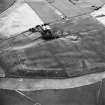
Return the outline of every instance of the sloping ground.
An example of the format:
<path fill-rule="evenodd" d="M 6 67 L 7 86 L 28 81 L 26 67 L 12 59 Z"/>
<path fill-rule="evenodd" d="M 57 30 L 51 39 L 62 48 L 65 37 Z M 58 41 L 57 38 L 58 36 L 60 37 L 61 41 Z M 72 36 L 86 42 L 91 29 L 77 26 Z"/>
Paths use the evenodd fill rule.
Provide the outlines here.
<path fill-rule="evenodd" d="M 24 78 L 0 78 L 0 105 L 57 105 L 105 105 L 105 71 L 104 73 L 105 67 L 105 60 L 104 56 L 105 46 L 104 48 L 105 40 L 104 42 L 105 34 L 105 30 L 102 24 L 99 23 L 90 16 L 84 16 L 75 18 L 71 20 L 64 23 L 60 23 L 54 24 L 50 27 L 65 31 L 72 33 L 67 37 L 46 42 L 41 39 L 37 41 L 33 40 L 41 35 L 38 33 L 31 34 L 26 32 L 24 37 L 23 33 L 16 37 L 6 40 L 1 40 L 0 46 L 1 50 L 5 49 L 5 51 L 0 54 L 0 62 L 1 66 L 0 70 L 3 70 L 6 74 L 6 76 L 10 76 L 14 77 L 18 76 L 23 77 L 30 77 L 26 79 Z M 46 78 L 60 78 L 62 77 L 67 77 L 68 79 L 45 79 Z M 45 78 L 43 79 L 28 79 L 31 78 L 41 78 Z M 68 77 L 77 76 L 74 78 L 69 78 Z M 24 72 L 28 72 L 25 74 L 24 76 Z M 90 75 L 86 74 L 90 73 Z"/>
<path fill-rule="evenodd" d="M 62 0 L 62 2 L 59 0 L 54 0 L 56 1 L 50 4 L 62 12 L 65 16 L 70 17 L 72 17 L 84 14 L 84 13 L 88 13 L 93 11 L 94 10 L 90 8 L 84 9 L 83 9 L 73 4 L 67 0 Z"/>
<path fill-rule="evenodd" d="M 17 90 L 18 91 L 4 90 L 0 90 L 0 99 L 1 105 L 9 105 L 7 104 L 12 105 L 105 105 L 103 104 L 105 103 L 101 104 L 102 102 L 102 101 L 98 99 L 102 98 L 100 93 L 102 93 L 98 91 L 103 88 L 100 88 L 100 82 L 97 83 L 95 83 L 91 85 L 75 88 L 71 89 L 55 90 L 44 90 L 36 91 L 24 92 L 26 91 L 22 92 Z"/>
<path fill-rule="evenodd" d="M 17 0 L 0 0 L 0 13 L 4 12 L 6 10 L 12 6 L 15 2 Z"/>
<path fill-rule="evenodd" d="M 49 5 L 45 0 L 37 1 L 39 0 L 26 0 L 26 1 L 34 11 L 36 11 L 41 18 L 42 18 L 44 22 L 51 22 L 55 20 L 59 20 L 60 17 L 58 17 L 60 15 L 62 18 L 62 15 L 69 17 L 72 17 L 84 14 L 89 13 L 93 11 L 93 8 L 89 7 L 90 8 L 82 8 L 77 6 L 73 4 L 67 0 L 62 0 L 62 2 L 59 0 L 53 0 L 55 1 L 50 3 L 49 1 Z M 57 15 L 58 13 L 58 16 Z"/>
<path fill-rule="evenodd" d="M 38 13 L 38 14 L 42 19 L 43 21 L 48 23 L 51 22 L 59 20 L 61 18 L 68 17 L 72 17 L 85 14 L 88 14 L 92 12 L 97 8 L 102 7 L 105 2 L 103 1 L 97 0 L 94 2 L 91 0 L 86 1 L 84 0 L 75 1 L 71 0 L 72 1 L 66 0 L 61 0 L 63 1 L 59 0 L 38 0 L 40 1 L 36 0 L 25 0 L 36 13 Z"/>
<path fill-rule="evenodd" d="M 83 86 L 75 88 L 61 89 L 51 89 L 32 91 L 25 91 L 13 90 L 9 90 L 1 89 L 0 92 L 0 99 L 1 105 L 9 105 L 7 104 L 12 105 L 104 105 L 105 103 L 105 80 L 103 80 L 98 82 L 97 82 L 90 85 Z M 52 82 L 49 83 L 52 84 Z"/>
<path fill-rule="evenodd" d="M 105 68 L 104 62 L 104 58 L 103 60 L 104 54 L 104 27 L 90 16 L 81 16 L 77 18 L 71 18 L 73 19 L 67 21 L 58 23 L 56 24 L 52 24 L 51 27 L 65 32 L 69 32 L 70 36 L 67 38 L 63 38 L 52 41 L 46 42 L 43 43 L 43 40 L 41 39 L 37 41 L 32 40 L 35 39 L 41 35 L 39 34 L 30 34 L 30 33 L 23 35 L 23 34 L 16 36 L 18 37 L 11 38 L 5 41 L 6 40 L 1 40 L 1 47 L 0 45 L 1 51 L 5 49 L 3 53 L 1 53 L 1 64 L 2 67 L 7 74 L 9 73 L 12 77 L 11 73 L 16 76 L 20 76 L 24 77 L 24 72 L 26 72 L 26 77 L 35 77 L 48 78 L 66 78 L 75 76 L 79 76 L 85 74 L 91 73 L 104 71 L 104 66 Z M 27 70 L 31 70 L 30 75 L 27 74 Z M 41 46 L 36 44 L 38 43 L 42 43 L 43 44 Z M 23 73 L 21 75 L 21 68 Z M 43 72 L 43 75 L 41 75 L 41 72 Z M 48 76 L 46 73 L 47 70 Z M 55 70 L 56 71 L 58 72 L 56 74 Z M 11 58 L 11 62 L 9 62 L 10 60 Z"/>
<path fill-rule="evenodd" d="M 30 6 L 25 3 L 19 3 L 21 4 L 17 4 L 16 7 L 12 8 L 10 8 L 14 10 L 10 10 L 10 12 L 2 17 L 0 19 L 0 38 L 8 37 L 15 36 L 13 35 L 18 34 L 29 29 L 29 28 L 34 27 L 39 24 L 39 25 L 42 24 L 43 24 L 43 22 L 40 18 L 36 13 L 37 12 L 34 12 Z"/>
<path fill-rule="evenodd" d="M 5 50 L 0 55 L 0 60 L 1 66 L 7 74 L 7 75 L 14 76 L 38 78 L 67 78 L 75 76 L 79 76 L 85 74 L 104 71 L 105 67 L 105 61 L 104 56 L 105 56 L 104 52 L 105 52 L 104 44 L 105 33 L 103 25 L 102 25 L 91 17 L 92 16 L 81 16 L 83 17 L 74 18 L 72 22 L 72 23 L 68 21 L 64 23 L 59 23 L 52 26 L 56 27 L 59 30 L 64 30 L 62 31 L 72 33 L 67 36 L 67 37 L 49 41 L 47 42 L 42 42 L 44 41 L 40 38 L 38 42 L 41 44 L 34 43 L 38 41 L 33 41 L 35 33 L 31 39 L 28 35 L 28 37 L 24 37 L 24 36 L 25 35 L 21 34 L 16 37 L 3 41 L 3 45 L 1 41 L 1 48 L 2 48 L 1 52 L 4 48 L 5 46 Z M 21 39 L 18 37 L 21 36 Z M 40 36 L 40 34 L 37 35 Z M 31 45 L 29 46 L 26 45 Z M 9 47 L 10 49 L 7 48 Z"/>
<path fill-rule="evenodd" d="M 59 0 L 55 0 L 55 2 L 49 4 L 49 3 L 44 0 L 25 0 L 30 6 L 30 8 L 27 4 L 23 3 L 23 0 L 18 0 L 16 1 L 20 3 L 15 3 L 19 5 L 17 6 L 14 5 L 14 8 L 11 8 L 9 13 L 7 12 L 6 16 L 2 17 L 0 17 L 0 27 L 1 25 L 0 32 L 0 37 L 10 37 L 10 36 L 24 31 L 39 24 L 48 23 L 60 20 L 61 18 L 66 16 L 68 17 L 72 17 L 80 15 L 89 13 L 93 11 L 93 8 L 81 8 L 75 5 L 74 5 L 68 1 L 67 0 L 63 0 L 62 2 Z M 4 14 L 3 12 L 2 16 Z M 103 1 L 102 3 L 104 3 Z"/>
<path fill-rule="evenodd" d="M 61 0 L 47 0 L 50 4 L 59 10 L 65 15 L 68 17 L 71 17 L 80 15 L 88 13 L 92 13 L 90 12 L 94 11 L 94 9 L 98 8 L 102 6 L 103 6 L 103 5 L 105 2 L 104 0 L 94 0 L 96 1 L 92 0 L 62 0 L 62 3 Z"/>
<path fill-rule="evenodd" d="M 45 23 L 48 23 L 58 20 L 62 19 L 61 18 L 56 12 L 54 8 L 47 2 L 44 0 L 39 0 L 41 1 L 35 0 L 36 1 L 30 0 L 29 1 L 27 0 L 28 5 L 36 12 Z"/>

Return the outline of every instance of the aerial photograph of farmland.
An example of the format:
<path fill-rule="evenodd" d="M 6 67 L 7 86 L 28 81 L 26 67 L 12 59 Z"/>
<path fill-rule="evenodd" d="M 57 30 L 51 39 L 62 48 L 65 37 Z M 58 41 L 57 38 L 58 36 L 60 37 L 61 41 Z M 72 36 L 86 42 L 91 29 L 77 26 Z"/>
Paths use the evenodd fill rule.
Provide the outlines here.
<path fill-rule="evenodd" d="M 0 105 L 105 105 L 105 42 L 105 0 L 0 0 Z"/>

